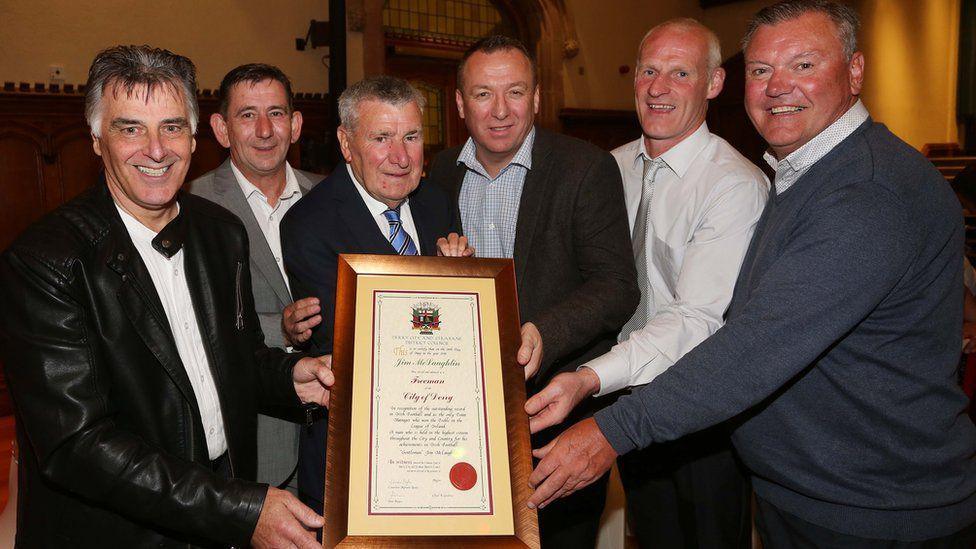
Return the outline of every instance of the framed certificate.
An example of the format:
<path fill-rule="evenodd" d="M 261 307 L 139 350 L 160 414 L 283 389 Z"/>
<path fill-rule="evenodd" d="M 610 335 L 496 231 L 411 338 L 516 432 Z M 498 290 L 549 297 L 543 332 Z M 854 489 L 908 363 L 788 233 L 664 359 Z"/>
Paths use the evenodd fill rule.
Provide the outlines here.
<path fill-rule="evenodd" d="M 392 546 L 539 547 L 537 513 L 526 506 L 530 491 L 527 480 L 532 468 L 523 368 L 514 361 L 520 341 L 520 325 L 512 260 L 371 255 L 340 255 L 338 270 L 333 366 L 336 379 L 330 400 L 323 547 Z"/>

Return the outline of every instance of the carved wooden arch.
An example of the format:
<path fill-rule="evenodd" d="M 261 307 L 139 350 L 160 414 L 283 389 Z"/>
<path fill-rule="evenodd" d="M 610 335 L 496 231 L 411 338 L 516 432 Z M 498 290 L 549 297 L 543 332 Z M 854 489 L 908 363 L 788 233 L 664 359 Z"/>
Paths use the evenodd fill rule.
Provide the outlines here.
<path fill-rule="evenodd" d="M 563 61 L 574 56 L 579 52 L 579 44 L 573 20 L 566 6 L 565 0 L 492 0 L 494 4 L 506 14 L 516 27 L 520 36 L 536 55 L 541 91 L 541 102 L 538 123 L 546 128 L 559 129 L 559 113 L 564 104 Z M 351 30 L 364 33 L 364 70 L 367 75 L 384 73 L 385 57 L 382 24 L 382 12 L 383 0 L 349 0 L 347 11 L 347 22 Z"/>
<path fill-rule="evenodd" d="M 528 46 L 534 47 L 540 84 L 541 102 L 538 120 L 540 125 L 552 129 L 559 129 L 559 114 L 564 105 L 563 64 L 566 59 L 574 57 L 578 52 L 580 47 L 573 19 L 567 8 L 564 0 L 493 0 L 495 4 L 506 11 L 514 21 Z"/>

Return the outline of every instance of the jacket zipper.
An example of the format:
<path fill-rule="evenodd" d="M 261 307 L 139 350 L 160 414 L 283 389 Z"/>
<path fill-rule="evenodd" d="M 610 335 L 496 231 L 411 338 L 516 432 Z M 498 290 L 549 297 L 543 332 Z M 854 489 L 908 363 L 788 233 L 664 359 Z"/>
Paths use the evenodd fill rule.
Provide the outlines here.
<path fill-rule="evenodd" d="M 235 324 L 238 331 L 243 331 L 244 327 L 243 316 L 243 305 L 242 282 L 242 274 L 243 264 L 242 260 L 237 262 L 236 277 L 236 322 Z"/>
<path fill-rule="evenodd" d="M 243 314 L 243 308 L 244 304 L 242 283 L 243 269 L 244 262 L 239 260 L 237 262 L 235 282 L 236 290 L 236 320 L 235 324 L 238 331 L 243 331 L 244 327 Z M 231 456 L 230 447 L 228 441 L 226 453 L 231 477 L 235 477 L 236 474 L 233 460 Z M 218 392 L 218 401 L 220 402 L 221 418 L 223 422 L 225 431 L 225 440 L 227 431 L 227 424 L 225 413 L 225 405 Z"/>

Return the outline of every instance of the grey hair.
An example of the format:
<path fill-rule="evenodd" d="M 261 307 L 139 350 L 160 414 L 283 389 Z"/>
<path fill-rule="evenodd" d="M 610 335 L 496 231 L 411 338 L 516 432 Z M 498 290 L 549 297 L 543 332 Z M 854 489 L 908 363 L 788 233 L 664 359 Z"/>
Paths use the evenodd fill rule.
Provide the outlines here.
<path fill-rule="evenodd" d="M 837 28 L 838 36 L 843 48 L 846 61 L 850 61 L 857 50 L 857 33 L 860 27 L 860 22 L 856 11 L 849 6 L 828 0 L 785 0 L 776 4 L 763 8 L 748 22 L 746 32 L 742 40 L 743 51 L 747 48 L 757 30 L 762 26 L 773 25 L 796 19 L 808 13 L 820 13 L 830 18 Z"/>
<path fill-rule="evenodd" d="M 424 95 L 404 79 L 386 75 L 368 77 L 346 88 L 339 97 L 339 110 L 340 124 L 351 131 L 355 130 L 359 117 L 359 105 L 364 101 L 372 100 L 396 106 L 414 102 L 423 113 L 426 103 Z"/>
<path fill-rule="evenodd" d="M 89 70 L 85 102 L 85 117 L 93 135 L 99 138 L 103 107 L 102 98 L 109 87 L 115 93 L 118 88 L 130 95 L 137 86 L 146 86 L 147 99 L 158 88 L 169 87 L 180 92 L 189 112 L 189 122 L 192 133 L 196 133 L 199 116 L 199 111 L 196 99 L 196 68 L 188 58 L 163 49 L 147 46 L 128 45 L 109 48 L 98 53 Z"/>
<path fill-rule="evenodd" d="M 668 28 L 675 28 L 682 30 L 700 31 L 704 35 L 708 49 L 706 62 L 709 75 L 721 66 L 722 60 L 721 46 L 719 39 L 715 33 L 709 28 L 693 18 L 682 17 L 668 20 L 655 26 L 647 31 L 639 43 L 638 50 L 638 60 L 637 65 L 639 65 L 640 53 L 645 41 L 655 32 L 661 30 Z"/>

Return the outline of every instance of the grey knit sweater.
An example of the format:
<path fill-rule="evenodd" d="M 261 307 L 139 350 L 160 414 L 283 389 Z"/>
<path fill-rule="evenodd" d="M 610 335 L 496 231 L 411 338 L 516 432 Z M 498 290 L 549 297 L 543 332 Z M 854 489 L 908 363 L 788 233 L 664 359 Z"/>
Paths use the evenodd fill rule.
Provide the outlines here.
<path fill-rule="evenodd" d="M 732 419 L 734 445 L 752 474 L 756 493 L 774 505 L 808 521 L 854 536 L 911 541 L 946 535 L 976 521 L 976 430 L 965 412 L 966 398 L 955 382 L 961 344 L 963 223 L 958 201 L 936 170 L 919 154 L 880 125 L 868 120 L 781 195 L 771 194 L 740 273 L 726 325 L 655 380 L 595 415 L 599 427 L 618 453 L 668 440 Z"/>

